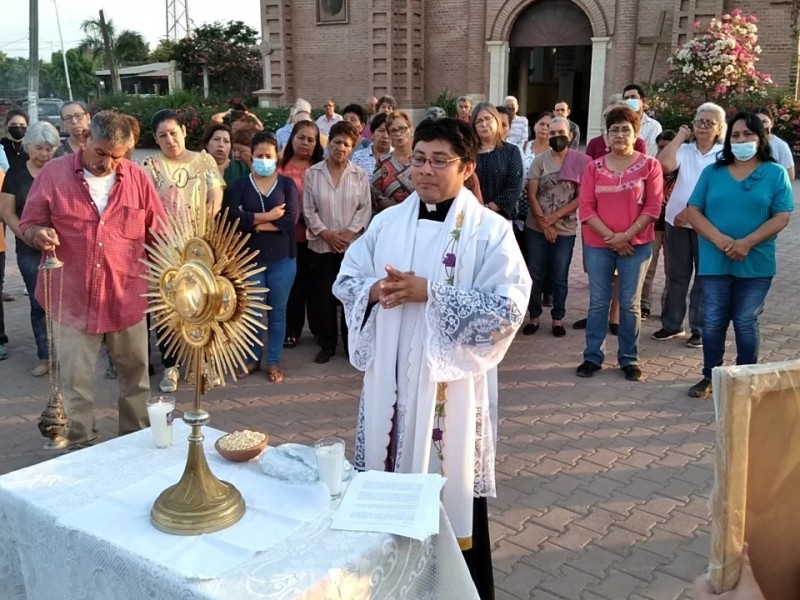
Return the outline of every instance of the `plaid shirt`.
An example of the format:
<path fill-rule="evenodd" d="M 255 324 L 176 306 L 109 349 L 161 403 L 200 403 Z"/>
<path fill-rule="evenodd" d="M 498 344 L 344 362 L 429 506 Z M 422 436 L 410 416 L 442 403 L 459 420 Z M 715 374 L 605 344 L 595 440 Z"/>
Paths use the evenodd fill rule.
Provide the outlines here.
<path fill-rule="evenodd" d="M 157 217 L 165 218 L 164 210 L 151 181 L 140 167 L 125 159 L 116 169 L 116 180 L 110 192 L 107 206 L 101 217 L 91 196 L 83 171 L 81 151 L 48 162 L 36 178 L 28 196 L 20 222 L 22 232 L 33 226 L 52 227 L 57 232 L 60 243 L 56 251 L 65 266 L 55 274 L 63 275 L 63 292 L 62 323 L 90 334 L 100 334 L 123 330 L 141 322 L 148 302 L 142 295 L 147 292 L 148 284 L 141 276 L 147 269 L 140 259 L 146 258 L 144 244 L 153 242 L 151 228 L 158 228 Z M 44 308 L 43 278 L 38 278 L 36 297 Z M 53 290 L 59 289 L 59 276 L 54 276 Z"/>

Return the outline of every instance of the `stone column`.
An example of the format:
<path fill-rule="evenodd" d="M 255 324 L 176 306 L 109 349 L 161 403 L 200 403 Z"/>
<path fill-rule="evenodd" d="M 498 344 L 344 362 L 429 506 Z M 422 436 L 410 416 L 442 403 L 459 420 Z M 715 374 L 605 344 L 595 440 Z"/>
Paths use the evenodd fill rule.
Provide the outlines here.
<path fill-rule="evenodd" d="M 529 66 L 529 58 L 530 50 L 524 50 L 524 60 L 522 51 L 517 50 L 518 70 L 517 78 L 518 82 L 517 97 L 519 104 L 519 115 L 526 116 L 528 112 Z"/>
<path fill-rule="evenodd" d="M 495 105 L 502 105 L 507 92 L 508 84 L 508 74 L 509 46 L 506 41 L 486 41 L 489 53 L 489 94 L 488 101 Z"/>
<path fill-rule="evenodd" d="M 601 133 L 601 124 L 602 112 L 606 102 L 605 91 L 607 56 L 610 37 L 591 37 L 592 45 L 591 70 L 586 142 Z"/>

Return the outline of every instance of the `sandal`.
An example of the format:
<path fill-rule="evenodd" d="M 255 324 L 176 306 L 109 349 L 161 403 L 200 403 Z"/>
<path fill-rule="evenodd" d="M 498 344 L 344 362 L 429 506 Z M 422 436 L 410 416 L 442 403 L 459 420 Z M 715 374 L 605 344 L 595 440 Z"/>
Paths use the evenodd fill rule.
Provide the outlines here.
<path fill-rule="evenodd" d="M 283 374 L 277 365 L 270 365 L 267 369 L 267 378 L 269 382 L 275 383 L 279 383 L 284 381 L 284 376 Z"/>

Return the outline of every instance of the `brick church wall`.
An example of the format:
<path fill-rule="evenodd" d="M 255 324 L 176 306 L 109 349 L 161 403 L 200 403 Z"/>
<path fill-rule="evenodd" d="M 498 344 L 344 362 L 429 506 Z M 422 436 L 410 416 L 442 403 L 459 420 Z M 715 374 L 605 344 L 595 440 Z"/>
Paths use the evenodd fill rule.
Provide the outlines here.
<path fill-rule="evenodd" d="M 291 4 L 291 55 L 293 95 L 306 97 L 316 106 L 321 106 L 326 97 L 333 96 L 340 106 L 352 101 L 363 102 L 373 93 L 369 10 L 380 3 L 392 10 L 397 0 L 349 0 L 349 24 L 317 25 L 315 2 L 294 0 Z M 456 95 L 467 93 L 487 94 L 489 85 L 489 56 L 486 41 L 508 22 L 509 16 L 529 5 L 522 0 L 437 0 L 424 2 L 424 99 L 427 103 L 446 89 Z M 604 97 L 617 92 L 628 82 L 646 82 L 650 78 L 654 52 L 657 52 L 652 77 L 653 83 L 662 80 L 666 72 L 666 60 L 670 52 L 669 44 L 659 46 L 638 44 L 639 37 L 657 37 L 661 10 L 666 10 L 665 34 L 672 34 L 675 0 L 573 0 L 589 13 L 593 21 L 603 20 L 612 37 L 609 49 Z M 724 0 L 724 10 L 729 11 L 738 7 L 759 17 L 760 42 L 763 49 L 759 68 L 773 75 L 773 79 L 783 85 L 795 85 L 798 65 L 797 41 L 791 39 L 791 0 Z M 511 27 L 505 27 L 506 40 Z"/>

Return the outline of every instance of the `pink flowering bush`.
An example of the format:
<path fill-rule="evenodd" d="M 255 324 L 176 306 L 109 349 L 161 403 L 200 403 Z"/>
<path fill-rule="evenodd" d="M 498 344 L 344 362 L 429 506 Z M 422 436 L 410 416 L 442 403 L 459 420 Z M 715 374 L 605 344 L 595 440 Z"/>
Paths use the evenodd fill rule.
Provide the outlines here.
<path fill-rule="evenodd" d="M 728 119 L 741 110 L 749 111 L 764 107 L 768 108 L 773 115 L 772 133 L 786 141 L 795 155 L 800 155 L 800 101 L 794 99 L 793 90 L 783 89 L 769 90 L 765 97 L 760 95 L 755 97 L 751 94 L 737 94 L 729 95 L 722 101 L 712 98 L 712 101 L 719 103 L 726 111 Z M 680 125 L 690 123 L 694 117 L 697 106 L 703 102 L 682 94 L 673 95 L 655 95 L 648 99 L 650 107 L 664 129 L 671 129 L 677 131 Z"/>
<path fill-rule="evenodd" d="M 730 118 L 739 110 L 753 110 L 760 107 L 768 107 L 774 116 L 773 133 L 786 141 L 796 155 L 800 155 L 800 102 L 794 99 L 794 91 L 778 89 L 769 75 L 758 71 L 756 67 L 761 50 L 758 44 L 757 18 L 753 15 L 745 15 L 738 9 L 713 20 L 704 30 L 695 22 L 696 35 L 677 49 L 668 61 L 670 66 L 666 81 L 655 89 L 648 97 L 649 108 L 665 129 L 677 130 L 683 124 L 690 123 L 698 106 L 707 101 L 715 102 L 724 108 Z"/>
<path fill-rule="evenodd" d="M 800 101 L 796 100 L 792 92 L 788 91 L 784 91 L 772 95 L 759 105 L 770 109 L 773 115 L 773 122 L 772 133 L 786 141 L 789 145 L 794 155 L 800 155 Z"/>
<path fill-rule="evenodd" d="M 770 75 L 758 71 L 756 67 L 761 49 L 758 43 L 757 18 L 753 15 L 746 15 L 737 8 L 729 14 L 724 14 L 718 19 L 712 19 L 708 27 L 702 29 L 699 23 L 694 23 L 695 36 L 679 47 L 668 60 L 670 66 L 667 79 L 659 91 L 662 96 L 680 95 L 694 107 L 705 101 L 712 101 L 725 106 L 731 98 L 744 95 L 755 97 L 766 95 L 766 91 L 774 86 Z"/>

